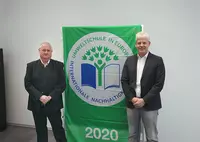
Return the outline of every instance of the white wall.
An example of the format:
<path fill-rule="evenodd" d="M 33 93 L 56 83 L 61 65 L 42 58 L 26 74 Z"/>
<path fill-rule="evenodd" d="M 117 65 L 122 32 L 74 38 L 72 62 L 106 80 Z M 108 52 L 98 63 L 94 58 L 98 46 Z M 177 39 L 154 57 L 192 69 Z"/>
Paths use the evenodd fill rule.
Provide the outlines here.
<path fill-rule="evenodd" d="M 200 3 L 198 0 L 172 0 L 164 1 L 158 0 L 150 1 L 116 0 L 103 0 L 99 1 L 95 0 L 75 0 L 71 1 L 67 0 L 61 0 L 57 1 L 53 0 L 6 0 L 6 34 L 3 38 L 6 38 L 6 43 L 4 48 L 5 52 L 6 92 L 8 122 L 20 124 L 33 125 L 33 121 L 31 113 L 26 110 L 28 93 L 24 90 L 23 80 L 25 72 L 26 63 L 38 58 L 37 48 L 40 43 L 45 40 L 49 40 L 52 44 L 54 48 L 54 52 L 53 56 L 55 59 L 62 60 L 62 38 L 61 27 L 64 25 L 116 25 L 143 24 L 145 29 L 151 36 L 152 44 L 151 51 L 163 57 L 166 67 L 166 83 L 162 93 L 163 107 L 160 111 L 159 120 L 159 134 L 161 142 L 195 142 L 199 141 L 200 114 L 198 111 L 200 96 L 198 90 L 200 82 L 200 68 L 198 63 L 200 50 L 198 42 L 199 42 L 200 24 L 199 15 L 200 11 L 199 7 Z"/>
<path fill-rule="evenodd" d="M 4 37 L 4 32 L 5 18 L 5 0 L 0 0 L 0 32 L 1 30 L 0 35 L 0 48 L 3 48 L 4 46 L 4 42 L 5 44 L 4 39 L 5 35 Z"/>

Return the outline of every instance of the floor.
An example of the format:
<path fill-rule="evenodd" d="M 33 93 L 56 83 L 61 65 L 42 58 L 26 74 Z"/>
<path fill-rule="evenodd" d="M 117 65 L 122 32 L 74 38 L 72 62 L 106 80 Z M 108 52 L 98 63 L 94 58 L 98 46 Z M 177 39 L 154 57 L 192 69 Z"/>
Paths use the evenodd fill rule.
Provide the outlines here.
<path fill-rule="evenodd" d="M 37 142 L 36 137 L 36 133 L 34 128 L 21 127 L 17 126 L 8 126 L 6 130 L 2 132 L 0 132 L 0 142 Z M 52 131 L 49 131 L 49 142 L 56 142 L 53 135 Z"/>

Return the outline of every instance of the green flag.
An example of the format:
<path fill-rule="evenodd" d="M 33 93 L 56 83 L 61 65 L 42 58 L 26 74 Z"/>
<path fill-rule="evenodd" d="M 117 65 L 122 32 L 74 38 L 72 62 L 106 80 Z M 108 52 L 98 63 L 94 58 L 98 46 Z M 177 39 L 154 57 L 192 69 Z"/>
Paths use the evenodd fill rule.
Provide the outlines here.
<path fill-rule="evenodd" d="M 124 63 L 127 57 L 138 52 L 135 48 L 135 35 L 142 30 L 142 25 L 134 25 L 132 26 L 119 26 L 97 27 L 63 27 L 64 60 L 67 77 L 67 88 L 65 94 L 65 123 L 67 131 L 67 138 L 69 142 L 114 142 L 112 141 L 121 142 L 128 142 L 128 130 L 126 108 L 124 99 L 125 97 L 123 93 L 120 81 L 122 71 Z"/>

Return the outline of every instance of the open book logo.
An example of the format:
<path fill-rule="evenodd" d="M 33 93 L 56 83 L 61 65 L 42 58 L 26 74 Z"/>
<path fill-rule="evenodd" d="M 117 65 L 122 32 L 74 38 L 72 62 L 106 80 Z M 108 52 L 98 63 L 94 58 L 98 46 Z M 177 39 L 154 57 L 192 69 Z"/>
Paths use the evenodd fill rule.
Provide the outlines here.
<path fill-rule="evenodd" d="M 88 61 L 90 63 L 82 63 L 81 66 L 81 85 L 84 86 L 89 86 L 94 88 L 95 89 L 97 88 L 97 84 L 100 88 L 102 86 L 105 88 L 103 89 L 114 88 L 120 88 L 120 64 L 116 62 L 120 59 L 119 58 L 117 54 L 112 50 L 105 46 L 104 47 L 100 45 L 99 46 L 93 47 L 85 52 L 86 53 L 82 56 L 82 60 L 84 61 Z M 113 62 L 113 61 L 117 63 L 109 64 L 109 62 Z M 104 78 L 104 83 L 103 81 Z"/>
<path fill-rule="evenodd" d="M 122 69 L 127 56 L 132 55 L 131 49 L 129 47 L 126 42 L 125 42 L 119 37 L 113 34 L 106 32 L 96 32 L 85 35 L 81 38 L 74 44 L 69 53 L 68 60 L 68 73 L 69 83 L 72 89 L 76 95 L 84 101 L 92 105 L 99 106 L 110 106 L 118 103 L 122 101 L 124 97 L 122 90 L 120 81 Z"/>

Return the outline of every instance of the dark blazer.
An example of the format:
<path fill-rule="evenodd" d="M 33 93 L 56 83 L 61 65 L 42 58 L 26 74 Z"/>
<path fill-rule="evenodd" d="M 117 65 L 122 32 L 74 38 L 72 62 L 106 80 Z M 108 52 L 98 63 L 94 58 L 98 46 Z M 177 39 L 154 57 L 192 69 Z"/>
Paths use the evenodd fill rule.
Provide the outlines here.
<path fill-rule="evenodd" d="M 162 57 L 157 56 L 149 52 L 148 56 L 147 57 L 143 72 L 141 79 L 141 98 L 143 98 L 145 102 L 144 108 L 147 110 L 156 110 L 161 108 L 162 107 L 160 93 L 164 85 L 165 77 L 165 68 Z M 121 80 L 123 91 L 126 97 L 126 101 L 127 107 L 131 108 L 135 108 L 131 101 L 133 97 L 136 97 L 135 86 L 136 88 L 137 66 L 137 55 L 129 56 L 126 60 L 123 68 Z"/>
<path fill-rule="evenodd" d="M 56 111 L 62 108 L 63 108 L 62 93 L 65 90 L 66 86 L 65 76 L 63 63 L 55 60 L 51 59 L 49 63 L 45 68 L 43 64 L 42 64 L 40 60 L 38 60 L 31 62 L 27 64 L 26 73 L 24 80 L 25 88 L 29 94 L 28 105 L 28 110 L 35 111 L 40 111 L 38 110 L 43 109 L 48 113 Z M 52 98 L 47 104 L 43 105 L 39 100 L 42 95 L 48 95 L 52 97 Z"/>

